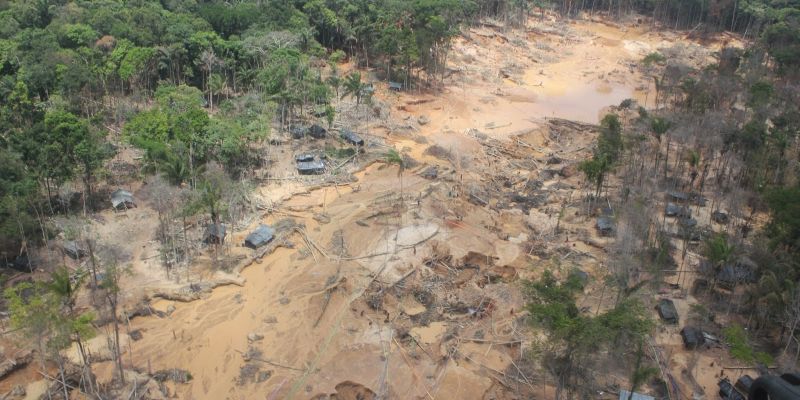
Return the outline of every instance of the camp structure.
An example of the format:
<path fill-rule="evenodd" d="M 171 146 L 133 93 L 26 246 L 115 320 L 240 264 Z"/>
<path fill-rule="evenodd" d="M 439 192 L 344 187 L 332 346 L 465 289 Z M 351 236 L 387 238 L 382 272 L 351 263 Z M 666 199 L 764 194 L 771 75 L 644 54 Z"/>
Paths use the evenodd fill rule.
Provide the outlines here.
<path fill-rule="evenodd" d="M 669 217 L 684 217 L 688 218 L 691 217 L 691 211 L 688 207 L 682 206 L 669 202 L 668 202 L 665 209 L 665 215 Z"/>
<path fill-rule="evenodd" d="M 326 116 L 327 112 L 327 107 L 324 105 L 318 105 L 313 108 L 312 116 L 319 118 Z"/>
<path fill-rule="evenodd" d="M 729 400 L 746 400 L 745 396 L 738 392 L 735 388 L 730 382 L 727 378 L 724 378 L 718 382 L 719 390 L 719 394 L 722 399 Z"/>
<path fill-rule="evenodd" d="M 749 393 L 750 389 L 754 383 L 754 379 L 750 376 L 745 374 L 738 378 L 734 386 L 743 393 Z"/>
<path fill-rule="evenodd" d="M 676 308 L 672 300 L 668 299 L 661 299 L 658 303 L 656 307 L 659 315 L 661 319 L 670 324 L 677 324 L 679 320 L 678 313 Z"/>
<path fill-rule="evenodd" d="M 696 219 L 689 217 L 685 217 L 687 218 L 679 218 L 678 222 L 682 228 L 693 228 L 697 226 L 698 222 Z"/>
<path fill-rule="evenodd" d="M 12 259 L 5 259 L 5 266 L 20 272 L 31 272 L 32 270 L 33 264 L 26 251 L 16 256 Z"/>
<path fill-rule="evenodd" d="M 122 210 L 136 207 L 132 193 L 128 191 L 121 189 L 117 189 L 112 193 L 110 198 L 112 206 L 115 210 Z"/>
<path fill-rule="evenodd" d="M 711 213 L 711 220 L 716 223 L 724 225 L 728 223 L 729 221 L 729 217 L 727 213 L 719 211 L 715 211 Z"/>
<path fill-rule="evenodd" d="M 349 143 L 356 146 L 363 146 L 365 143 L 364 139 L 351 130 L 345 128 L 340 131 L 340 138 Z"/>
<path fill-rule="evenodd" d="M 435 166 L 430 166 L 426 168 L 426 169 L 422 171 L 421 176 L 424 178 L 433 180 L 438 178 L 439 171 L 438 166 L 433 165 Z"/>
<path fill-rule="evenodd" d="M 631 392 L 627 390 L 621 389 L 619 395 L 618 399 L 621 400 L 655 400 L 655 398 L 651 396 L 642 394 L 635 392 L 631 393 Z"/>
<path fill-rule="evenodd" d="M 312 137 L 316 139 L 324 139 L 327 133 L 327 130 L 321 126 L 317 124 L 313 124 L 309 129 L 308 134 Z"/>
<path fill-rule="evenodd" d="M 394 82 L 390 81 L 389 84 L 389 90 L 399 92 L 403 90 L 403 84 L 398 82 Z"/>
<path fill-rule="evenodd" d="M 363 86 L 363 87 L 361 91 L 363 96 L 370 96 L 374 94 L 375 90 L 373 83 L 368 83 Z"/>
<path fill-rule="evenodd" d="M 730 289 L 739 284 L 748 283 L 753 283 L 757 282 L 756 272 L 757 266 L 753 261 L 746 257 L 742 257 L 734 262 L 723 266 L 716 275 L 717 282 L 722 287 Z"/>
<path fill-rule="evenodd" d="M 305 162 L 297 162 L 297 169 L 300 175 L 307 175 L 320 174 L 324 173 L 324 163 L 321 161 L 309 161 Z"/>
<path fill-rule="evenodd" d="M 614 225 L 613 220 L 609 217 L 605 216 L 597 217 L 596 223 L 596 227 L 601 236 L 609 236 L 613 233 L 614 229 Z"/>
<path fill-rule="evenodd" d="M 311 153 L 300 153 L 302 154 L 297 154 L 295 157 L 295 161 L 299 163 L 300 162 L 309 162 L 314 161 L 315 157 L 315 155 Z"/>
<path fill-rule="evenodd" d="M 274 237 L 275 231 L 270 227 L 264 224 L 260 225 L 246 237 L 244 244 L 248 248 L 255 249 L 264 245 L 270 242 Z"/>
<path fill-rule="evenodd" d="M 575 277 L 582 285 L 586 285 L 588 283 L 589 279 L 589 274 L 586 272 L 580 269 L 574 269 L 570 272 L 569 276 L 571 277 Z"/>
<path fill-rule="evenodd" d="M 293 139 L 301 139 L 305 137 L 305 136 L 309 134 L 309 128 L 305 126 L 302 126 L 298 125 L 296 126 L 292 126 L 289 131 Z"/>
<path fill-rule="evenodd" d="M 226 236 L 226 229 L 225 225 L 220 223 L 214 224 L 213 223 L 208 225 L 205 232 L 203 241 L 207 244 L 222 244 Z"/>
<path fill-rule="evenodd" d="M 84 248 L 77 243 L 79 242 L 73 241 L 67 241 L 62 245 L 62 249 L 64 254 L 75 260 L 82 258 L 86 255 Z"/>
<path fill-rule="evenodd" d="M 685 326 L 680 332 L 682 337 L 685 348 L 691 350 L 695 349 L 704 344 L 705 340 L 703 334 L 701 330 L 695 327 L 689 326 Z"/>
<path fill-rule="evenodd" d="M 674 202 L 685 202 L 689 200 L 690 196 L 686 193 L 678 191 L 667 191 L 666 194 L 667 199 Z"/>

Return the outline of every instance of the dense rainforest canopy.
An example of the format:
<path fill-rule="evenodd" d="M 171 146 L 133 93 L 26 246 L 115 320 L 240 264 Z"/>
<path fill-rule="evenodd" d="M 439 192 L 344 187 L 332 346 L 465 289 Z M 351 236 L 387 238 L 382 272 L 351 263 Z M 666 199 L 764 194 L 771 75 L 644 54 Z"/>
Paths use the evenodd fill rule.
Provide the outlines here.
<path fill-rule="evenodd" d="M 166 173 L 173 183 L 193 182 L 197 167 L 209 161 L 221 162 L 232 175 L 243 172 L 254 159 L 248 155 L 251 143 L 265 140 L 274 117 L 282 123 L 308 106 L 323 106 L 331 121 L 336 111 L 330 105 L 332 97 L 350 93 L 360 99 L 365 92 L 360 76 L 338 77 L 335 64 L 349 57 L 364 67 L 375 67 L 383 77 L 409 86 L 434 85 L 444 73 L 450 39 L 459 32 L 459 26 L 488 17 L 505 19 L 512 24 L 549 7 L 568 16 L 584 11 L 619 17 L 637 12 L 669 27 L 709 31 L 730 29 L 758 39 L 751 52 L 768 51 L 768 59 L 783 76 L 795 76 L 800 68 L 800 12 L 795 1 L 706 1 L 684 0 L 651 1 L 591 0 L 576 1 L 480 0 L 264 0 L 242 1 L 150 0 L 107 0 L 91 1 L 37 0 L 0 2 L 0 156 L 3 172 L 0 182 L 0 247 L 14 254 L 22 243 L 47 238 L 45 216 L 58 212 L 57 191 L 66 181 L 82 183 L 88 206 L 93 206 L 93 182 L 117 147 L 112 142 L 124 140 L 146 151 L 146 167 Z M 763 127 L 757 121 L 744 128 L 737 139 L 761 141 Z M 684 90 L 704 92 L 704 83 L 684 81 Z M 790 114 L 774 121 L 791 130 L 795 122 Z M 689 98 L 701 109 L 710 98 L 700 95 Z M 319 68 L 330 64 L 333 72 L 324 78 Z M 772 86 L 767 84 L 761 91 L 768 97 Z M 205 110 L 218 111 L 217 118 L 210 118 Z"/>

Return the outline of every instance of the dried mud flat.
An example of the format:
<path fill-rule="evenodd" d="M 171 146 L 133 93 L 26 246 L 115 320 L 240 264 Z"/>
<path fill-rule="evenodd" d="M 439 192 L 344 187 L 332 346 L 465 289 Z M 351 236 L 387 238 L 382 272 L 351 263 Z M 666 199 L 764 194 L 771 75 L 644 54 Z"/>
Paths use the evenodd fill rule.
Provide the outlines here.
<path fill-rule="evenodd" d="M 481 399 L 550 398 L 554 391 L 529 364 L 517 363 L 531 347 L 534 335 L 526 328 L 524 304 L 518 280 L 537 277 L 546 267 L 564 275 L 575 265 L 593 277 L 582 302 L 589 307 L 604 307 L 598 296 L 607 239 L 597 236 L 591 219 L 578 215 L 583 183 L 575 164 L 588 157 L 601 111 L 629 97 L 647 105 L 652 79 L 642 75 L 636 64 L 645 54 L 683 40 L 677 35 L 589 22 L 531 22 L 526 30 L 507 31 L 488 25 L 466 31 L 453 45 L 449 74 L 440 93 L 393 93 L 378 90 L 377 98 L 392 111 L 358 121 L 358 130 L 368 136 L 367 154 L 348 167 L 354 179 L 294 180 L 288 161 L 298 146 L 288 144 L 274 152 L 286 168 L 272 173 L 288 179 L 267 181 L 253 195 L 268 206 L 233 231 L 225 252 L 239 266 L 230 272 L 211 271 L 208 257 L 201 257 L 192 271 L 194 286 L 167 278 L 157 265 L 157 246 L 145 232 L 152 232 L 156 216 L 145 206 L 102 225 L 110 232 L 125 226 L 137 246 L 129 246 L 134 274 L 124 281 L 129 309 L 141 306 L 143 297 L 151 312 L 130 320 L 128 331 L 138 338 L 126 341 L 125 361 L 147 372 L 176 369 L 190 372 L 191 381 L 164 380 L 169 395 L 184 399 L 331 399 L 414 398 Z M 280 236 L 264 255 L 240 246 L 245 235 L 260 222 L 284 227 Z M 397 168 L 373 161 L 389 147 L 400 149 L 416 162 L 399 177 Z M 673 332 L 657 336 L 657 343 L 672 347 L 671 368 L 678 377 L 688 356 L 680 354 Z M 699 64 L 711 59 L 713 48 L 688 44 L 680 48 Z M 700 369 L 697 383 L 713 394 L 714 371 Z M 102 361 L 95 368 L 101 381 L 110 379 L 113 365 Z M 554 238 L 556 223 L 568 235 Z"/>

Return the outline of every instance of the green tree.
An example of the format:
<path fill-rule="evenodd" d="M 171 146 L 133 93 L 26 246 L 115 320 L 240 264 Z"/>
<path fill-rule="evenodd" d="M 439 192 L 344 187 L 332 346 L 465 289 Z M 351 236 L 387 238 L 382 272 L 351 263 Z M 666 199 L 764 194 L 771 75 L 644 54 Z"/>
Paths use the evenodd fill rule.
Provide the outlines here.
<path fill-rule="evenodd" d="M 50 143 L 48 143 L 48 155 L 53 156 L 61 161 L 57 164 L 59 168 L 63 168 L 67 170 L 78 169 L 86 191 L 85 197 L 89 202 L 93 201 L 93 182 L 96 171 L 101 168 L 105 160 L 112 155 L 104 144 L 104 137 L 99 133 L 91 128 L 87 122 L 68 112 L 62 111 L 51 111 L 46 114 L 44 121 Z"/>
<path fill-rule="evenodd" d="M 210 109 L 213 111 L 214 108 L 213 103 L 214 105 L 213 98 L 215 93 L 219 95 L 226 87 L 226 81 L 224 77 L 219 74 L 214 73 L 210 75 L 208 80 L 209 102 Z"/>
<path fill-rule="evenodd" d="M 800 249 L 800 204 L 797 200 L 800 196 L 800 187 L 776 188 L 771 190 L 766 193 L 766 200 L 770 210 L 770 221 L 766 228 L 766 232 L 771 240 L 773 247 L 779 247 L 791 252 L 794 252 Z"/>
<path fill-rule="evenodd" d="M 733 260 L 736 248 L 733 244 L 729 243 L 727 235 L 720 233 L 707 239 L 704 244 L 703 253 L 711 265 L 712 269 L 710 272 L 713 273 L 713 281 L 716 285 L 716 278 L 723 267 Z"/>
<path fill-rule="evenodd" d="M 343 85 L 344 90 L 342 94 L 342 97 L 346 96 L 355 97 L 358 105 L 360 104 L 363 96 L 366 85 L 361 81 L 361 76 L 360 72 L 352 72 L 346 76 Z"/>
<path fill-rule="evenodd" d="M 394 164 L 398 166 L 398 177 L 400 181 L 400 201 L 403 205 L 403 200 L 404 195 L 403 190 L 403 174 L 405 170 L 406 165 L 404 160 L 403 155 L 394 149 L 390 149 L 385 155 L 385 162 L 390 165 Z"/>

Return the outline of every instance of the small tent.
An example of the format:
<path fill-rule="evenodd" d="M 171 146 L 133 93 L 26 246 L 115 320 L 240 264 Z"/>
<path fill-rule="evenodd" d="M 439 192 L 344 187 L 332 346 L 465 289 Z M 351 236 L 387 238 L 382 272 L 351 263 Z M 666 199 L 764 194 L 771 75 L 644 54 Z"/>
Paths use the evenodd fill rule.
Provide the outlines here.
<path fill-rule="evenodd" d="M 245 240 L 245 246 L 250 248 L 255 249 L 268 243 L 273 239 L 275 234 L 274 230 L 270 227 L 266 225 L 261 225 L 248 235 Z"/>
<path fill-rule="evenodd" d="M 305 137 L 305 136 L 309 134 L 309 128 L 305 126 L 294 126 L 289 129 L 291 136 L 295 139 L 301 139 Z"/>
<path fill-rule="evenodd" d="M 635 392 L 631 393 L 631 392 L 627 390 L 621 389 L 619 395 L 619 400 L 655 400 L 655 398 L 651 396 L 645 395 Z"/>
<path fill-rule="evenodd" d="M 112 205 L 115 210 L 119 210 L 132 208 L 136 207 L 132 193 L 128 191 L 122 189 L 118 189 L 112 193 L 110 198 Z"/>
<path fill-rule="evenodd" d="M 656 307 L 659 315 L 661 319 L 670 324 L 677 324 L 679 320 L 678 313 L 676 308 L 672 300 L 668 299 L 661 299 L 658 303 Z"/>
<path fill-rule="evenodd" d="M 614 230 L 614 226 L 613 221 L 610 217 L 602 216 L 597 218 L 596 227 L 599 233 L 603 236 L 610 236 Z"/>
<path fill-rule="evenodd" d="M 683 341 L 685 349 L 695 349 L 700 346 L 704 344 L 704 338 L 703 334 L 701 330 L 695 327 L 690 326 L 686 326 L 681 330 L 681 334 Z"/>
<path fill-rule="evenodd" d="M 327 130 L 321 126 L 317 124 L 315 124 L 310 127 L 308 134 L 312 137 L 316 139 L 324 139 L 327 133 Z"/>
<path fill-rule="evenodd" d="M 679 206 L 673 203 L 669 202 L 665 209 L 665 215 L 669 217 L 683 217 L 687 218 L 691 217 L 691 210 L 687 207 L 683 206 Z"/>
<path fill-rule="evenodd" d="M 66 241 L 62 246 L 64 253 L 71 258 L 76 260 L 81 258 L 85 256 L 86 252 L 83 247 L 79 245 L 77 241 Z"/>
<path fill-rule="evenodd" d="M 722 399 L 729 400 L 746 400 L 746 397 L 737 391 L 726 377 L 718 382 L 719 390 L 719 394 Z"/>
<path fill-rule="evenodd" d="M 353 145 L 358 146 L 363 146 L 365 143 L 364 139 L 351 130 L 345 128 L 340 131 L 340 137 L 347 142 Z"/>
<path fill-rule="evenodd" d="M 297 162 L 297 169 L 300 174 L 303 175 L 321 174 L 324 173 L 324 163 L 321 161 L 310 161 L 306 162 Z"/>
<path fill-rule="evenodd" d="M 433 180 L 438 178 L 439 171 L 438 166 L 431 166 L 426 168 L 426 169 L 422 171 L 421 176 L 424 178 Z"/>
<path fill-rule="evenodd" d="M 753 385 L 754 379 L 748 375 L 744 374 L 746 375 L 742 375 L 739 379 L 738 378 L 735 384 L 735 388 L 739 389 L 740 390 L 744 393 L 749 393 L 751 386 Z"/>
<path fill-rule="evenodd" d="M 689 199 L 689 195 L 683 192 L 677 191 L 667 191 L 666 194 L 667 198 L 671 201 L 680 202 L 685 202 Z"/>
<path fill-rule="evenodd" d="M 724 225 L 728 223 L 729 221 L 729 217 L 727 213 L 719 211 L 715 211 L 711 213 L 711 220 L 716 223 Z"/>

